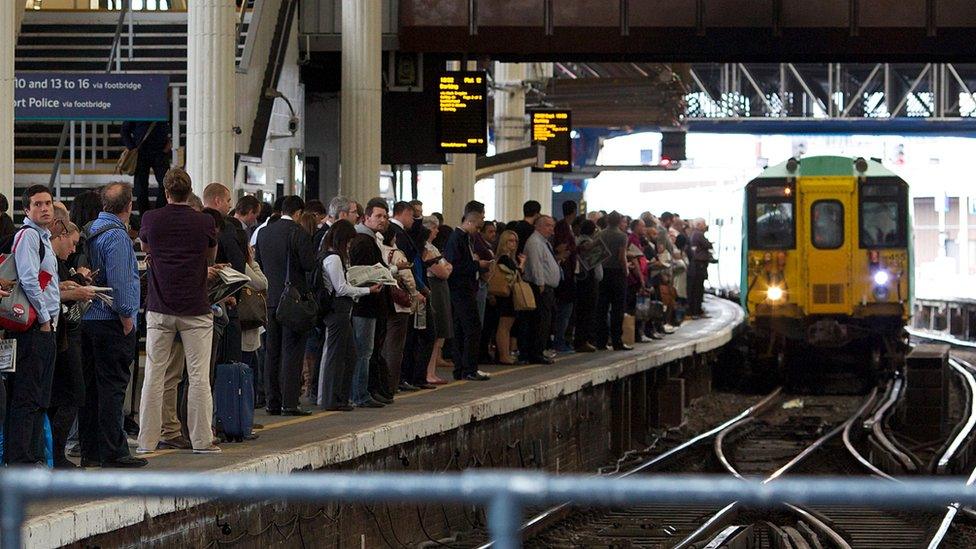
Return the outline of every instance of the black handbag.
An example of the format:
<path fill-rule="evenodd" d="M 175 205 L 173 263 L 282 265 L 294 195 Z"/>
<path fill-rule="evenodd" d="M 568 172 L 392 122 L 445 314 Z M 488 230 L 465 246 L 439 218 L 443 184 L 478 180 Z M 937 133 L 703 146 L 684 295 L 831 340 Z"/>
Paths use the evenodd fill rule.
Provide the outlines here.
<path fill-rule="evenodd" d="M 286 276 L 283 290 L 274 316 L 280 324 L 299 333 L 305 333 L 316 326 L 318 318 L 318 305 L 314 293 L 308 290 L 303 292 L 292 285 L 290 277 L 291 249 L 291 241 L 286 251 L 287 257 Z"/>

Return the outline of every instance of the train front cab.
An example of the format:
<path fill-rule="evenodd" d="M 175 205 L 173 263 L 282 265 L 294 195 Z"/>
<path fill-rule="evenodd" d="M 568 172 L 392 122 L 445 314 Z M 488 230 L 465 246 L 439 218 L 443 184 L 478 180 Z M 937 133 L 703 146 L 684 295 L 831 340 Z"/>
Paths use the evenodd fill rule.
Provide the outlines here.
<path fill-rule="evenodd" d="M 907 184 L 885 170 L 889 177 L 825 176 L 801 176 L 797 178 L 759 178 L 747 185 L 747 241 L 743 272 L 744 302 L 752 326 L 773 352 L 778 340 L 801 340 L 816 346 L 841 346 L 865 337 L 889 339 L 898 337 L 910 311 L 911 279 L 910 235 Z"/>

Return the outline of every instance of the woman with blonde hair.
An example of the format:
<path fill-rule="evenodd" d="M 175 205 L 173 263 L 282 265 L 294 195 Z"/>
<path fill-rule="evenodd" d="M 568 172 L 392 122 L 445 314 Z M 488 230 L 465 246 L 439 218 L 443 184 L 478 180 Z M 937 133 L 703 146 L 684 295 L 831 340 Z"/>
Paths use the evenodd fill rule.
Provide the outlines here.
<path fill-rule="evenodd" d="M 495 296 L 495 302 L 499 317 L 498 326 L 496 332 L 496 360 L 499 364 L 508 365 L 516 364 L 511 353 L 511 345 L 512 339 L 511 332 L 516 316 L 514 306 L 513 297 L 510 295 L 505 297 Z M 499 236 L 496 254 L 496 259 L 500 268 L 494 276 L 504 275 L 509 278 L 509 282 L 513 282 L 516 273 L 521 273 L 525 260 L 525 255 L 517 255 L 519 240 L 517 233 L 511 230 L 506 230 Z"/>

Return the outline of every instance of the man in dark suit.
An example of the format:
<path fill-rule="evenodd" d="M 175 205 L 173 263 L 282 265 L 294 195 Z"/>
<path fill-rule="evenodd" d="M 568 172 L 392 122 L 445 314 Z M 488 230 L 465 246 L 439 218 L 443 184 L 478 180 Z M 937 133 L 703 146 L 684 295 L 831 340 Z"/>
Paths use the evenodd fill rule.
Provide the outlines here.
<path fill-rule="evenodd" d="M 488 267 L 490 262 L 486 260 L 475 260 L 470 239 L 483 223 L 483 213 L 472 211 L 465 214 L 462 225 L 453 231 L 443 251 L 444 258 L 454 267 L 448 281 L 450 289 L 452 310 L 455 334 L 453 339 L 454 343 L 454 380 L 462 379 L 482 381 L 490 379 L 490 376 L 478 370 L 478 349 L 480 341 L 481 324 L 475 302 L 478 289 L 480 271 Z"/>
<path fill-rule="evenodd" d="M 230 190 L 221 183 L 210 183 L 204 190 L 202 199 L 205 206 L 221 213 L 226 220 L 218 233 L 218 247 L 216 260 L 217 264 L 228 264 L 236 271 L 244 274 L 246 267 L 246 233 L 237 220 L 230 216 L 232 198 Z M 242 332 L 235 295 L 226 301 L 228 322 L 216 348 L 216 363 L 240 362 L 242 358 L 241 344 Z"/>
<path fill-rule="evenodd" d="M 308 291 L 308 274 L 315 268 L 315 255 L 310 235 L 294 221 L 301 216 L 304 203 L 299 196 L 287 196 L 282 203 L 282 215 L 278 221 L 265 227 L 259 232 L 255 257 L 268 280 L 268 318 L 265 374 L 267 411 L 272 415 L 304 416 L 310 413 L 299 407 L 301 383 L 301 369 L 307 333 L 298 332 L 280 324 L 274 316 L 285 286 L 286 276 L 291 285 L 302 292 Z"/>

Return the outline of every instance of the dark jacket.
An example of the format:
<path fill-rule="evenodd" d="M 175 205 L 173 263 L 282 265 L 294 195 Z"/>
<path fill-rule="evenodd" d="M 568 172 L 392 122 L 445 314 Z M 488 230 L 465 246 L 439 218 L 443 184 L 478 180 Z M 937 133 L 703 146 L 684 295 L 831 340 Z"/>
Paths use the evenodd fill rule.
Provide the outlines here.
<path fill-rule="evenodd" d="M 133 149 L 139 147 L 152 122 L 144 121 L 127 121 L 122 124 L 121 131 L 121 138 L 124 146 L 129 149 Z M 140 148 L 140 152 L 163 152 L 170 139 L 170 123 L 161 121 L 156 123 L 151 134 L 146 139 Z"/>
<path fill-rule="evenodd" d="M 287 271 L 292 285 L 303 292 L 308 290 L 307 274 L 315 268 L 315 258 L 310 235 L 292 220 L 282 218 L 278 221 L 263 228 L 258 235 L 255 258 L 261 267 L 268 280 L 267 302 L 269 309 L 276 309 L 283 291 Z M 289 258 L 291 263 L 289 273 Z"/>
<path fill-rule="evenodd" d="M 453 265 L 453 269 L 448 281 L 452 299 L 463 298 L 475 298 L 479 288 L 478 278 L 480 271 L 479 264 L 474 260 L 470 242 L 470 235 L 461 228 L 455 228 L 448 241 L 443 251 L 444 258 Z"/>
<path fill-rule="evenodd" d="M 349 262 L 350 266 L 362 265 L 371 266 L 379 263 L 386 264 L 385 258 L 382 258 L 374 236 L 360 233 L 355 236 L 351 243 L 349 253 Z M 392 308 L 392 303 L 389 290 L 385 287 L 379 293 L 362 296 L 353 306 L 353 316 L 364 318 L 386 318 Z"/>
<path fill-rule="evenodd" d="M 534 225 L 524 220 L 517 221 L 513 230 L 515 231 L 519 238 L 517 254 L 522 254 L 528 239 L 535 231 Z"/>
<path fill-rule="evenodd" d="M 712 259 L 712 243 L 705 237 L 704 232 L 698 230 L 694 230 L 689 241 L 688 256 L 690 258 L 689 267 L 689 272 L 707 279 L 707 270 L 708 264 Z"/>
<path fill-rule="evenodd" d="M 555 232 L 553 238 L 553 249 L 558 253 L 559 246 L 564 246 L 570 255 L 560 265 L 563 275 L 560 283 L 555 292 L 556 298 L 562 302 L 574 302 L 576 290 L 575 276 L 578 254 L 576 243 L 576 239 L 571 226 L 565 218 L 555 224 Z"/>
<path fill-rule="evenodd" d="M 217 263 L 226 263 L 239 272 L 244 273 L 246 261 L 246 256 L 247 236 L 239 221 L 231 216 L 226 216 L 224 220 L 224 224 L 218 235 L 218 240 Z"/>

